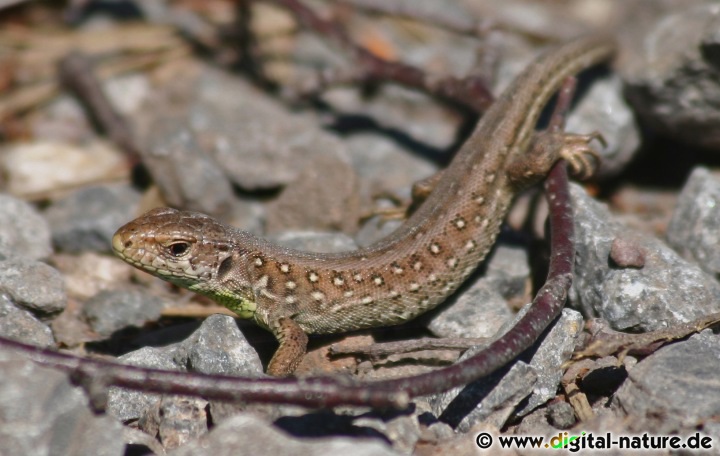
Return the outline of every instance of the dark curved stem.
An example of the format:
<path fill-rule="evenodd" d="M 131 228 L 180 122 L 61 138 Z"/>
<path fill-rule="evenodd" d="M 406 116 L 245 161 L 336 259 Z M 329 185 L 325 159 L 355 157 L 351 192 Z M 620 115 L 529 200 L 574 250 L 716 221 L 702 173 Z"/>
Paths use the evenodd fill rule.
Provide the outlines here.
<path fill-rule="evenodd" d="M 355 59 L 359 65 L 361 74 L 358 79 L 373 82 L 389 81 L 422 91 L 482 114 L 494 99 L 484 83 L 480 78 L 471 76 L 463 78 L 447 77 L 438 78 L 432 77 L 419 68 L 403 63 L 390 61 L 379 57 L 353 42 L 341 26 L 335 22 L 321 18 L 299 0 L 262 0 L 274 3 L 287 9 L 299 22 L 302 26 L 324 37 L 349 52 Z"/>

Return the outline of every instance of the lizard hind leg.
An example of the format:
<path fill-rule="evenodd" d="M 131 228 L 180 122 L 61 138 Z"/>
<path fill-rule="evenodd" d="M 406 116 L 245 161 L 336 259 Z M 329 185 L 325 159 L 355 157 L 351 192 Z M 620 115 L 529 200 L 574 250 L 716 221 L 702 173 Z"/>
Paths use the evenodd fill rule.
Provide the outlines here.
<path fill-rule="evenodd" d="M 543 131 L 536 134 L 526 153 L 518 156 L 509 164 L 507 171 L 510 181 L 518 188 L 525 188 L 544 178 L 557 160 L 564 159 L 569 163 L 573 174 L 585 179 L 592 175 L 600 161 L 600 155 L 589 145 L 593 139 L 597 139 L 601 144 L 605 144 L 603 137 L 597 132 L 585 135 L 572 134 L 561 132 Z"/>
<path fill-rule="evenodd" d="M 280 377 L 285 377 L 291 375 L 300 363 L 307 350 L 308 337 L 298 324 L 288 317 L 283 317 L 278 319 L 276 323 L 272 325 L 271 330 L 279 342 L 279 346 L 271 360 L 266 371 L 270 375 Z"/>
<path fill-rule="evenodd" d="M 386 209 L 375 209 L 370 216 L 380 215 L 383 221 L 394 220 L 403 220 L 409 218 L 412 214 L 425 200 L 432 192 L 442 178 L 444 170 L 441 170 L 426 178 L 417 181 L 413 183 L 411 191 L 411 198 L 408 200 L 399 199 L 397 207 Z M 381 194 L 377 196 L 389 196 L 386 194 Z M 393 199 L 395 197 L 391 194 L 389 198 Z"/>

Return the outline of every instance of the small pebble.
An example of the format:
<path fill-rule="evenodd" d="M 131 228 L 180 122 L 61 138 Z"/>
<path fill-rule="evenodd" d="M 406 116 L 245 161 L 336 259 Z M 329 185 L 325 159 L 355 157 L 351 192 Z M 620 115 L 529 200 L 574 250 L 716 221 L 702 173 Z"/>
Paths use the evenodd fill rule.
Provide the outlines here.
<path fill-rule="evenodd" d="M 627 239 L 620 237 L 616 237 L 613 241 L 610 250 L 610 258 L 614 264 L 621 268 L 631 268 L 640 269 L 644 267 L 645 263 L 645 254 L 643 248 L 639 246 L 635 243 Z"/>

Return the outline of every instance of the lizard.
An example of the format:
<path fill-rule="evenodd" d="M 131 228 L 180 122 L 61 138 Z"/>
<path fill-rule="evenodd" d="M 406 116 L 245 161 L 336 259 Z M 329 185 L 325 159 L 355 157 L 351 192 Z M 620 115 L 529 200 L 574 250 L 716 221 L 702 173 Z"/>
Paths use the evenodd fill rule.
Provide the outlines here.
<path fill-rule="evenodd" d="M 205 214 L 158 207 L 119 228 L 111 240 L 114 253 L 131 265 L 181 287 L 202 294 L 273 333 L 279 345 L 266 370 L 269 375 L 287 376 L 293 373 L 306 351 L 309 334 L 337 333 L 403 323 L 439 305 L 459 287 L 491 250 L 515 194 L 543 178 L 556 161 L 564 157 L 576 172 L 585 173 L 592 168 L 589 158 L 597 156 L 589 143 L 600 134 L 583 135 L 534 131 L 542 110 L 566 78 L 613 55 L 617 46 L 612 38 L 598 35 L 578 38 L 544 53 L 520 73 L 484 114 L 434 186 L 434 190 L 394 233 L 366 247 L 342 253 L 313 253 L 289 249 L 220 222 Z"/>

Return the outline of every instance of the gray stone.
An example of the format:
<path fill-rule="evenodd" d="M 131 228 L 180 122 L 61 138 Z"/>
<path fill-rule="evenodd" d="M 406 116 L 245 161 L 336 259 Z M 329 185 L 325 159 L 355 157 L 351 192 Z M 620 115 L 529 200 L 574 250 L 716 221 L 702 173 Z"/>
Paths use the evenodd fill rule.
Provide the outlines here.
<path fill-rule="evenodd" d="M 392 84 L 387 84 L 378 88 L 371 100 L 360 91 L 354 88 L 349 89 L 344 87 L 334 88 L 323 93 L 323 98 L 337 113 L 366 119 L 394 140 L 412 146 L 418 154 L 433 155 L 437 159 L 442 153 L 446 152 L 456 138 L 460 117 L 449 115 L 447 110 L 433 101 L 428 95 L 412 89 Z"/>
<path fill-rule="evenodd" d="M 579 313 L 571 309 L 563 309 L 560 317 L 551 327 L 540 342 L 532 356 L 529 364 L 534 370 L 537 376 L 537 380 L 533 388 L 533 392 L 524 406 L 515 413 L 519 415 L 524 415 L 556 396 L 559 384 L 564 371 L 563 366 L 570 358 L 575 348 L 578 336 L 583 328 L 583 318 Z"/>
<path fill-rule="evenodd" d="M 0 227 L 0 258 L 18 257 L 37 260 L 47 258 L 52 252 L 50 229 L 46 220 L 29 204 L 12 196 L 0 194 L 0 220 L 4 220 Z"/>
<path fill-rule="evenodd" d="M 258 236 L 264 235 L 264 228 L 266 217 L 265 205 L 255 200 L 249 199 L 244 199 L 242 197 L 233 199 L 231 207 L 227 213 L 223 215 L 223 219 L 229 224 Z"/>
<path fill-rule="evenodd" d="M 0 387 L 0 446 L 4 455 L 56 455 L 119 456 L 125 454 L 125 445 L 120 437 L 123 428 L 120 423 L 108 416 L 96 415 L 89 409 L 87 399 L 80 388 L 72 386 L 66 374 L 47 368 L 5 352 L 0 352 L 0 371 L 2 375 Z"/>
<path fill-rule="evenodd" d="M 37 316 L 53 316 L 64 310 L 67 302 L 64 280 L 60 272 L 44 263 L 29 259 L 11 259 L 0 262 L 0 289 L 8 295 L 15 304 L 29 310 Z"/>
<path fill-rule="evenodd" d="M 428 327 L 437 337 L 492 337 L 507 322 L 513 318 L 513 314 L 506 300 L 523 298 L 529 283 L 530 275 L 527 253 L 524 249 L 498 244 L 489 257 L 485 274 L 474 282 L 468 289 L 450 299 L 448 304 L 430 321 Z"/>
<path fill-rule="evenodd" d="M 547 408 L 547 417 L 550 424 L 560 429 L 568 429 L 574 425 L 576 421 L 575 413 L 573 408 L 568 402 L 560 401 L 549 405 Z"/>
<path fill-rule="evenodd" d="M 89 250 L 104 252 L 110 251 L 110 240 L 117 229 L 135 216 L 140 199 L 140 193 L 126 185 L 106 185 L 102 186 L 87 187 L 77 191 L 62 199 L 56 201 L 44 212 L 52 230 L 52 240 L 59 250 L 69 252 L 79 252 Z"/>
<path fill-rule="evenodd" d="M 413 454 L 415 448 L 420 438 L 421 431 L 417 416 L 412 415 L 410 416 L 398 416 L 387 421 L 384 434 L 390 441 L 394 449 L 399 452 L 405 454 Z"/>
<path fill-rule="evenodd" d="M 156 110 L 158 118 L 148 120 L 147 134 L 143 138 L 143 161 L 168 205 L 215 215 L 225 213 L 232 204 L 233 194 L 232 186 L 222 167 L 203 151 L 201 140 L 189 128 L 186 113 L 187 105 L 170 107 L 168 111 L 161 109 Z"/>
<path fill-rule="evenodd" d="M 489 422 L 498 428 L 502 427 L 518 403 L 532 393 L 537 377 L 533 369 L 527 364 L 521 361 L 516 361 L 509 369 L 505 368 L 489 376 L 465 386 L 452 389 L 431 398 L 430 402 L 434 413 L 440 420 L 452 425 L 458 432 L 466 432 L 481 421 Z M 464 361 L 486 347 L 475 347 L 466 351 L 458 361 Z"/>
<path fill-rule="evenodd" d="M 506 300 L 524 298 L 530 285 L 531 279 L 531 273 L 528 254 L 525 248 L 518 247 L 504 244 L 501 242 L 495 246 L 488 257 L 486 271 L 482 279 L 499 292 Z"/>
<path fill-rule="evenodd" d="M 587 316 L 599 316 L 608 321 L 614 329 L 621 330 L 650 331 L 666 327 L 675 323 L 686 322 L 720 310 L 720 284 L 694 264 L 686 262 L 674 251 L 657 239 L 649 235 L 635 232 L 615 221 L 606 207 L 591 199 L 580 186 L 571 184 L 571 196 L 575 218 L 575 278 L 570 295 L 571 303 Z M 645 264 L 642 269 L 612 267 L 609 258 L 611 246 L 616 236 L 635 243 L 645 251 Z"/>
<path fill-rule="evenodd" d="M 364 181 L 370 181 L 372 187 L 387 190 L 395 189 L 399 192 L 404 192 L 410 189 L 413 184 L 434 174 L 438 170 L 437 166 L 429 161 L 416 156 L 400 146 L 397 142 L 376 133 L 365 133 L 361 132 L 347 137 L 345 141 L 354 168 Z"/>
<path fill-rule="evenodd" d="M 431 403 L 435 414 L 461 431 L 466 431 L 481 421 L 490 422 L 500 429 L 513 411 L 519 415 L 524 415 L 556 396 L 558 385 L 563 373 L 562 366 L 571 356 L 575 347 L 577 334 L 582 330 L 582 318 L 578 312 L 568 309 L 564 309 L 558 321 L 548 330 L 531 356 L 528 364 L 522 361 L 517 361 L 508 372 L 504 369 L 463 388 L 456 388 L 432 398 Z M 529 307 L 529 304 L 519 312 L 512 320 L 508 319 L 497 331 L 496 336 L 503 334 L 521 318 Z M 458 361 L 462 361 L 472 356 L 485 347 L 474 347 L 462 355 Z M 516 412 L 516 407 L 526 396 L 530 396 Z"/>
<path fill-rule="evenodd" d="M 21 342 L 45 348 L 54 346 L 55 342 L 50 327 L 35 318 L 30 312 L 16 307 L 8 297 L 4 294 L 0 294 L 0 336 L 15 340 Z"/>
<path fill-rule="evenodd" d="M 358 246 L 351 237 L 341 233 L 318 232 L 308 231 L 289 231 L 275 235 L 268 236 L 268 239 L 283 246 L 297 250 L 321 253 L 332 253 L 356 250 Z"/>
<path fill-rule="evenodd" d="M 206 411 L 208 402 L 203 399 L 179 396 L 164 396 L 154 407 L 150 408 L 139 423 L 141 429 L 149 434 L 158 438 L 166 450 L 177 448 L 204 435 L 208 432 L 208 417 Z"/>
<path fill-rule="evenodd" d="M 695 429 L 697 423 L 709 422 L 720 414 L 720 364 L 708 360 L 716 360 L 720 349 L 720 337 L 708 329 L 684 341 L 675 343 L 664 347 L 635 365 L 628 373 L 628 378 L 616 393 L 616 397 L 623 409 L 632 417 L 641 419 L 663 416 L 663 429 L 655 429 L 659 433 L 678 428 Z"/>
<path fill-rule="evenodd" d="M 518 425 L 511 428 L 508 433 L 514 435 L 526 436 L 527 435 L 539 435 L 550 436 L 557 435 L 557 429 L 548 423 L 548 417 L 545 409 L 539 408 L 525 416 L 522 419 Z"/>
<path fill-rule="evenodd" d="M 333 152 L 316 153 L 311 162 L 297 165 L 301 170 L 296 179 L 286 185 L 279 197 L 268 205 L 266 227 L 268 234 L 291 229 L 312 229 L 344 232 L 351 234 L 357 230 L 357 222 L 360 218 L 360 202 L 358 188 L 358 178 L 346 155 L 334 150 Z"/>
<path fill-rule="evenodd" d="M 255 377 L 262 375 L 263 368 L 257 353 L 247 342 L 238 327 L 235 319 L 229 316 L 216 314 L 207 318 L 198 329 L 187 339 L 180 344 L 187 357 L 188 366 L 190 370 L 209 374 L 219 374 Z"/>
<path fill-rule="evenodd" d="M 237 185 L 248 190 L 276 188 L 296 180 L 305 167 L 324 157 L 331 155 L 347 161 L 344 143 L 334 135 L 321 129 L 315 115 L 289 113 L 286 107 L 243 80 L 231 74 L 206 67 L 198 79 L 190 112 L 190 131 L 203 137 L 202 145 Z"/>
<path fill-rule="evenodd" d="M 538 343 L 527 364 L 523 361 L 517 361 L 510 370 L 503 369 L 466 387 L 458 394 L 461 389 L 457 388 L 433 397 L 430 402 L 436 415 L 440 415 L 442 420 L 462 431 L 470 428 L 481 421 L 489 422 L 500 429 L 511 413 L 526 414 L 555 396 L 563 372 L 562 366 L 571 356 L 576 344 L 576 338 L 582 327 L 582 318 L 576 311 L 565 309 L 558 320 Z M 494 338 L 499 337 L 515 325 L 525 314 L 530 305 L 529 303 L 511 319 L 507 319 L 494 334 Z M 458 361 L 463 361 L 485 348 L 484 345 L 470 349 L 463 354 Z M 526 396 L 530 396 L 519 411 L 515 412 L 517 406 Z M 477 404 L 472 410 L 470 404 Z"/>
<path fill-rule="evenodd" d="M 150 408 L 158 404 L 162 395 L 115 387 L 111 387 L 108 392 L 107 413 L 122 422 L 137 420 Z M 158 348 L 154 347 L 146 347 L 119 357 L 117 361 L 121 363 L 141 367 L 178 371 L 185 370 L 181 360 L 176 361 L 174 355 L 178 352 L 176 344 L 171 346 Z"/>
<path fill-rule="evenodd" d="M 510 320 L 513 314 L 509 308 L 505 299 L 497 292 L 488 288 L 487 282 L 478 280 L 471 288 L 455 299 L 432 319 L 428 324 L 428 328 L 436 337 L 456 337 L 471 338 L 492 337 L 506 321 Z"/>
<path fill-rule="evenodd" d="M 395 219 L 386 220 L 382 215 L 376 215 L 365 221 L 356 234 L 355 238 L 359 246 L 366 247 L 388 236 L 403 224 L 403 220 Z"/>
<path fill-rule="evenodd" d="M 205 320 L 201 326 L 187 340 L 160 348 L 146 347 L 119 357 L 118 361 L 126 364 L 152 368 L 183 371 L 197 371 L 205 373 L 256 377 L 262 375 L 262 365 L 255 351 L 247 342 L 232 317 L 221 315 L 213 315 Z M 138 419 L 146 413 L 149 408 L 158 406 L 160 395 L 150 394 L 119 388 L 111 388 L 108 400 L 108 412 L 120 420 L 125 421 Z"/>
<path fill-rule="evenodd" d="M 720 178 L 712 174 L 705 168 L 696 168 L 689 177 L 678 199 L 676 207 L 666 233 L 668 241 L 683 257 L 698 263 L 705 271 L 716 276 L 720 273 Z"/>
<path fill-rule="evenodd" d="M 317 456 L 332 454 L 341 454 L 345 456 L 387 456 L 401 454 L 395 452 L 383 442 L 373 440 L 342 437 L 320 438 L 314 439 L 306 438 L 300 439 L 292 437 L 254 416 L 241 414 L 230 418 L 218 425 L 207 436 L 168 453 L 169 456 L 187 456 L 201 454 L 210 454 L 214 456 L 229 456 L 271 454 L 276 456 L 295 455 Z"/>
<path fill-rule="evenodd" d="M 720 26 L 720 14 L 715 1 L 685 1 L 680 2 L 635 2 L 637 10 L 655 3 L 665 4 L 657 12 L 655 19 L 639 25 L 635 20 L 631 32 L 637 35 L 625 41 L 623 63 L 620 67 L 626 84 L 625 94 L 645 126 L 665 136 L 671 136 L 683 142 L 700 146 L 709 150 L 718 150 L 720 143 L 720 79 L 717 75 L 720 59 L 717 49 L 720 44 L 717 31 Z M 678 158 L 684 149 L 678 149 Z"/>
<path fill-rule="evenodd" d="M 371 428 L 376 430 L 382 434 L 388 439 L 395 450 L 403 454 L 413 454 L 413 451 L 420 437 L 420 427 L 418 419 L 416 415 L 402 415 L 389 419 L 383 418 L 369 414 L 368 415 L 359 417 L 352 421 L 353 426 L 364 428 Z"/>
<path fill-rule="evenodd" d="M 160 317 L 163 306 L 163 300 L 153 295 L 139 290 L 125 289 L 123 290 L 108 290 L 102 291 L 85 302 L 82 310 L 85 317 L 93 330 L 102 336 L 109 336 L 114 332 L 129 326 L 142 327 L 146 322 L 156 320 Z"/>
<path fill-rule="evenodd" d="M 595 80 L 573 109 L 567 121 L 566 131 L 581 134 L 586 134 L 597 131 L 601 134 L 607 144 L 595 149 L 602 155 L 595 177 L 605 178 L 617 174 L 622 171 L 639 150 L 640 138 L 639 128 L 635 120 L 635 115 L 623 97 L 623 85 L 619 76 L 614 74 L 609 77 Z"/>

